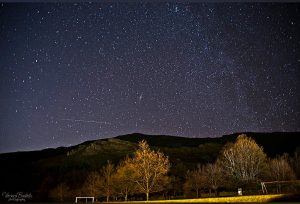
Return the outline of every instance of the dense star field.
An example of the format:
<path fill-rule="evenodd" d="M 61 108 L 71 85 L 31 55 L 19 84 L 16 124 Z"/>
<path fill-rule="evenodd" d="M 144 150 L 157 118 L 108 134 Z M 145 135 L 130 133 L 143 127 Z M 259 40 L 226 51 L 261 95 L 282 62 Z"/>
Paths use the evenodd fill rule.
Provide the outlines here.
<path fill-rule="evenodd" d="M 300 36 L 299 29 L 300 23 L 299 4 L 282 4 L 204 3 L 116 3 L 39 3 L 2 3 L 0 7 L 0 152 L 41 149 L 47 147 L 68 146 L 88 140 L 103 138 L 135 132 L 150 134 L 162 134 L 195 137 L 214 137 L 235 132 L 249 131 L 258 132 L 283 131 L 300 131 L 300 94 L 299 90 L 300 84 Z"/>

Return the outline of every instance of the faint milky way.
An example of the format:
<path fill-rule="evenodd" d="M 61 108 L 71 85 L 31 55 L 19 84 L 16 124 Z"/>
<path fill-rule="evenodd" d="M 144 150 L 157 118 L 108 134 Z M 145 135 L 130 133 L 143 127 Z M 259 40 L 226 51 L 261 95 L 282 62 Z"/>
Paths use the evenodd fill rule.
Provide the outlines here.
<path fill-rule="evenodd" d="M 218 3 L 214 4 L 196 3 L 169 3 L 165 2 L 149 3 L 119 2 L 107 3 L 18 3 L 0 4 L 0 115 L 0 152 L 38 149 L 76 144 L 88 140 L 97 139 L 135 132 L 150 134 L 163 134 L 193 137 L 214 137 L 235 132 L 249 131 L 258 132 L 283 131 L 299 131 L 300 111 L 300 71 L 299 4 L 257 3 Z"/>

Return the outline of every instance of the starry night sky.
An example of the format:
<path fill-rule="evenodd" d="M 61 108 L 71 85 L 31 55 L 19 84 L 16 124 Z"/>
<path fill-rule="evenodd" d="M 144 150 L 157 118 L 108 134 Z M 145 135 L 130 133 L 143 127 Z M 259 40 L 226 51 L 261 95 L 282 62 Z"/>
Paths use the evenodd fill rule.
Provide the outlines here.
<path fill-rule="evenodd" d="M 88 140 L 98 139 L 136 132 L 148 134 L 162 134 L 192 137 L 216 137 L 226 134 L 245 131 L 261 132 L 282 131 L 300 131 L 300 91 L 300 36 L 299 31 L 300 25 L 299 4 L 205 3 L 115 3 L 39 3 L 5 3 L 0 6 L 0 152 L 43 149 L 48 147 L 69 146 Z"/>

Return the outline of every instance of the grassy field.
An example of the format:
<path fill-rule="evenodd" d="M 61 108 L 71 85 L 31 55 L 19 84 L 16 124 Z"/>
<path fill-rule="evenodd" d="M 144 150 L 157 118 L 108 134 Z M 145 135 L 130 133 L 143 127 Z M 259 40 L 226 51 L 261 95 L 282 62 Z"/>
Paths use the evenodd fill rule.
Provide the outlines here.
<path fill-rule="evenodd" d="M 270 202 L 275 199 L 281 198 L 284 195 L 282 194 L 278 194 L 274 195 L 262 195 L 242 196 L 228 197 L 208 198 L 190 199 L 170 200 L 163 200 L 149 201 L 147 202 L 143 201 L 139 201 L 125 202 L 128 203 L 203 203 L 201 202 L 206 203 L 210 202 L 215 203 L 224 203 L 231 202 L 229 203 L 246 202 Z"/>

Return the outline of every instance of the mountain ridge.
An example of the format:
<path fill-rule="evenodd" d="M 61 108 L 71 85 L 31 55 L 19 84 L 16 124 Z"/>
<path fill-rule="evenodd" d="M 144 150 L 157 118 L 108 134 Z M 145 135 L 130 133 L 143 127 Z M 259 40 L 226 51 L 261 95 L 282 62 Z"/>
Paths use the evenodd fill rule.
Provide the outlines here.
<path fill-rule="evenodd" d="M 92 171 L 98 171 L 109 160 L 116 165 L 128 155 L 132 156 L 138 147 L 138 142 L 143 139 L 147 141 L 152 149 L 159 150 L 169 157 L 171 164 L 171 174 L 184 176 L 187 169 L 193 169 L 200 163 L 209 163 L 213 162 L 217 159 L 226 143 L 230 142 L 234 142 L 237 136 L 243 133 L 238 133 L 212 138 L 192 138 L 162 135 L 149 135 L 137 133 L 134 133 L 115 137 L 88 141 L 69 147 L 60 147 L 53 149 L 46 149 L 38 151 L 18 152 L 0 154 L 0 163 L 2 164 L 0 170 L 0 192 L 33 192 L 37 200 L 47 199 L 49 190 L 54 188 L 59 182 L 65 182 L 72 186 L 72 188 L 77 189 L 83 184 L 88 173 Z M 300 137 L 300 132 L 251 133 L 246 132 L 247 136 L 252 137 L 259 145 L 263 147 L 268 157 L 274 157 L 279 154 L 287 153 L 292 156 L 295 150 L 300 147 L 300 143 L 296 137 Z M 41 194 L 40 188 L 44 189 Z"/>
<path fill-rule="evenodd" d="M 105 138 L 92 140 L 88 140 L 78 144 L 67 147 L 66 146 L 62 146 L 37 150 L 22 151 L 8 152 L 0 153 L 0 157 L 4 155 L 15 154 L 26 154 L 30 155 L 31 153 L 35 153 L 40 152 L 38 153 L 48 152 L 48 153 L 56 151 L 60 152 L 64 152 L 64 150 L 68 151 L 82 145 L 90 144 L 91 143 L 102 140 L 107 140 L 115 138 L 117 139 L 129 141 L 137 143 L 139 141 L 143 139 L 147 140 L 150 146 L 154 144 L 155 145 L 159 144 L 155 141 L 159 136 L 159 142 L 163 142 L 167 139 L 172 139 L 173 141 L 180 142 L 184 141 L 183 145 L 192 145 L 190 146 L 196 145 L 195 141 L 199 141 L 200 143 L 204 143 L 208 142 L 217 141 L 219 140 L 223 142 L 229 141 L 233 142 L 239 134 L 245 134 L 257 140 L 258 135 L 265 136 L 270 136 L 268 135 L 277 136 L 283 135 L 296 136 L 300 136 L 300 132 L 240 132 L 229 134 L 223 135 L 219 137 L 198 137 L 200 138 L 194 137 L 177 136 L 169 135 L 154 135 L 135 132 L 128 134 Z M 170 146 L 174 146 L 174 144 L 170 144 Z"/>

